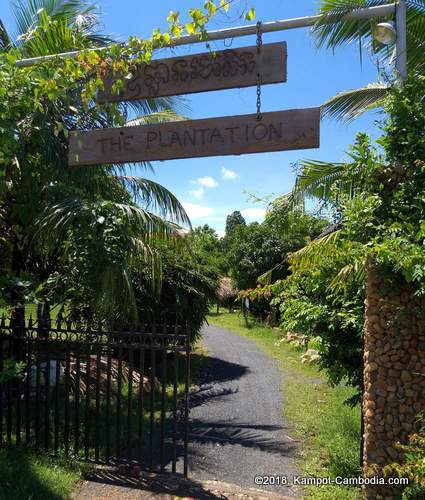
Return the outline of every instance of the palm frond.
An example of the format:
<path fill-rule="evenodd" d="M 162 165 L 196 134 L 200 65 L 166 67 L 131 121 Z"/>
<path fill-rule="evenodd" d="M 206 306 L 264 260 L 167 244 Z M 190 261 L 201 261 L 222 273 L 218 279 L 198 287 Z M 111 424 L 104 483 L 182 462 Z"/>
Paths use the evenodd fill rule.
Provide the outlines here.
<path fill-rule="evenodd" d="M 17 31 L 15 38 L 19 42 L 25 55 L 31 56 L 62 52 L 68 50 L 104 45 L 113 41 L 111 38 L 97 33 L 100 24 L 96 6 L 84 0 L 17 0 L 13 5 L 14 14 Z M 50 38 L 44 45 L 42 42 L 44 37 Z M 36 49 L 37 45 L 43 49 L 38 54 Z M 32 40 L 32 46 L 27 48 L 27 42 Z M 45 50 L 50 45 L 50 51 Z M 74 43 L 69 42 L 71 37 Z M 53 38 L 55 42 L 52 47 Z M 44 22 L 44 29 L 41 28 Z"/>
<path fill-rule="evenodd" d="M 36 222 L 38 232 L 47 231 L 51 234 L 62 233 L 73 227 L 74 223 L 79 220 L 86 220 L 103 207 L 112 216 L 119 216 L 122 220 L 132 231 L 134 235 L 138 235 L 141 238 L 148 244 L 169 239 L 171 237 L 179 237 L 179 232 L 180 226 L 142 208 L 138 206 L 110 201 L 93 202 L 89 202 L 79 199 L 70 199 L 46 208 L 41 216 Z"/>
<path fill-rule="evenodd" d="M 286 264 L 286 260 L 284 260 L 278 264 L 271 269 L 267 271 L 261 275 L 257 278 L 257 282 L 258 282 L 264 286 L 266 285 L 270 285 L 272 282 L 273 271 L 274 272 L 279 270 Z"/>
<path fill-rule="evenodd" d="M 360 256 L 354 259 L 354 261 L 344 266 L 332 280 L 328 287 L 329 292 L 344 293 L 347 291 L 349 285 L 360 285 L 364 283 L 366 278 L 366 272 L 365 261 L 364 256 Z"/>
<path fill-rule="evenodd" d="M 345 16 L 359 9 L 382 5 L 388 3 L 386 0 L 321 0 L 319 13 L 320 18 L 312 30 L 315 35 L 318 46 L 334 49 L 347 44 L 357 42 L 361 52 L 364 46 L 372 47 L 374 53 L 379 55 L 384 61 L 389 62 L 392 57 L 392 47 L 388 47 L 373 40 L 373 29 L 377 24 L 385 19 L 384 17 L 361 20 L 347 20 Z M 424 0 L 407 0 L 407 53 L 409 69 L 423 68 L 425 61 L 424 40 L 425 4 Z"/>
<path fill-rule="evenodd" d="M 407 52 L 408 68 L 414 68 L 416 71 L 423 72 L 425 67 L 425 2 L 420 10 L 416 12 L 413 10 L 408 11 L 407 16 Z"/>
<path fill-rule="evenodd" d="M 340 120 L 345 122 L 349 122 L 357 118 L 367 111 L 381 106 L 390 91 L 390 87 L 382 83 L 374 83 L 358 89 L 349 90 L 339 93 L 327 101 L 321 108 L 322 117 Z"/>
<path fill-rule="evenodd" d="M 342 229 L 339 229 L 319 239 L 314 240 L 303 248 L 289 255 L 288 260 L 292 269 L 310 269 L 327 259 L 333 259 L 339 255 L 343 251 L 339 243 L 341 235 Z"/>
<path fill-rule="evenodd" d="M 155 124 L 165 122 L 181 121 L 189 119 L 187 117 L 182 115 L 178 113 L 172 109 L 164 109 L 164 110 L 142 115 L 135 118 L 131 119 L 126 122 L 126 126 L 135 126 L 151 124 Z"/>
<path fill-rule="evenodd" d="M 137 269 L 141 266 L 139 265 L 148 264 L 151 270 L 151 284 L 153 293 L 159 296 L 161 291 L 163 271 L 161 255 L 156 249 L 148 245 L 140 238 L 132 238 L 131 264 Z"/>
<path fill-rule="evenodd" d="M 7 50 L 12 46 L 12 42 L 8 33 L 1 19 L 0 20 L 0 50 L 3 51 Z"/>
<path fill-rule="evenodd" d="M 130 101 L 124 105 L 137 116 L 142 116 L 162 112 L 169 110 L 174 110 L 175 113 L 185 115 L 189 113 L 190 107 L 186 98 L 181 96 L 173 96 L 167 97 L 150 98 L 133 101 Z"/>
<path fill-rule="evenodd" d="M 94 303 L 99 305 L 100 310 L 106 317 L 114 310 L 118 307 L 123 316 L 129 318 L 134 321 L 137 321 L 138 315 L 134 288 L 130 276 L 130 270 L 121 261 L 120 265 L 116 265 L 110 264 L 103 267 L 99 277 L 99 284 L 95 289 Z"/>
<path fill-rule="evenodd" d="M 352 42 L 371 38 L 371 28 L 377 23 L 383 20 L 382 18 L 371 20 L 353 20 L 344 18 L 349 14 L 360 9 L 381 5 L 387 3 L 385 0 L 321 0 L 319 13 L 320 17 L 316 24 L 312 30 L 316 37 L 317 43 L 320 48 L 324 47 L 333 49 Z"/>
<path fill-rule="evenodd" d="M 118 176 L 117 178 L 121 181 L 123 185 L 132 195 L 135 201 L 142 204 L 145 208 L 158 214 L 162 217 L 169 219 L 179 224 L 190 226 L 190 220 L 178 199 L 167 189 L 161 185 L 151 180 L 132 176 Z"/>
<path fill-rule="evenodd" d="M 294 189 L 294 195 L 301 197 L 314 197 L 324 200 L 329 198 L 333 186 L 338 182 L 345 191 L 350 187 L 352 182 L 347 180 L 349 186 L 343 185 L 342 187 L 344 174 L 346 169 L 346 164 L 342 163 L 335 163 L 316 160 L 304 160 L 300 162 L 301 172 L 297 177 Z"/>
<path fill-rule="evenodd" d="M 290 215 L 292 213 L 297 214 L 305 214 L 305 198 L 304 193 L 300 190 L 293 189 L 293 190 L 280 196 L 278 199 L 274 200 L 273 204 L 274 203 L 279 203 L 280 207 L 285 209 L 283 210 Z"/>

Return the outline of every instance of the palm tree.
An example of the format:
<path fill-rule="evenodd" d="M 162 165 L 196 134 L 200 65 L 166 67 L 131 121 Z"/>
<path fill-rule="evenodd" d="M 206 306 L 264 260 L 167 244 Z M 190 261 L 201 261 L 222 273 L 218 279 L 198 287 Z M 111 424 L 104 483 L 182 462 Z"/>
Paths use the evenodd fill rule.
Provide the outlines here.
<path fill-rule="evenodd" d="M 299 161 L 299 169 L 294 188 L 286 197 L 289 208 L 303 208 L 305 198 L 315 198 L 325 205 L 329 204 L 332 196 L 347 196 L 352 197 L 361 192 L 364 177 L 371 162 L 378 158 L 369 158 L 370 145 L 364 144 L 363 148 L 357 147 L 366 139 L 361 133 L 356 140 L 357 157 L 352 157 L 352 149 L 348 154 L 352 161 L 342 162 L 329 162 L 314 160 Z M 344 45 L 355 42 L 359 43 L 360 55 L 365 47 L 373 52 L 378 59 L 380 68 L 391 68 L 395 55 L 395 48 L 386 46 L 374 40 L 373 33 L 377 24 L 387 19 L 381 18 L 358 20 L 347 20 L 346 15 L 360 9 L 389 3 L 385 0 L 322 0 L 319 11 L 320 17 L 313 29 L 319 47 L 335 50 Z M 395 73 L 391 74 L 380 73 L 377 81 L 362 88 L 343 91 L 330 99 L 322 106 L 322 117 L 333 118 L 344 121 L 353 120 L 369 110 L 382 107 L 397 81 Z M 407 0 L 407 60 L 409 72 L 413 74 L 423 74 L 425 67 L 425 0 Z M 361 150 L 366 156 L 362 157 Z"/>
<path fill-rule="evenodd" d="M 352 199 L 362 191 L 367 176 L 380 159 L 378 152 L 372 147 L 369 137 L 363 133 L 358 133 L 355 141 L 346 153 L 348 157 L 347 161 L 341 162 L 329 162 L 317 160 L 303 160 L 298 163 L 298 172 L 293 190 L 284 196 L 289 210 L 303 210 L 306 198 L 312 198 L 321 203 L 322 207 L 333 205 L 343 198 Z"/>
<path fill-rule="evenodd" d="M 313 28 L 319 48 L 324 47 L 333 50 L 350 43 L 357 42 L 361 53 L 364 48 L 371 49 L 379 61 L 379 68 L 390 68 L 394 59 L 394 48 L 383 45 L 373 39 L 373 32 L 376 24 L 388 19 L 382 18 L 367 20 L 349 20 L 343 19 L 347 14 L 362 8 L 371 7 L 388 3 L 387 0 L 322 0 L 319 12 L 321 17 Z M 344 91 L 333 97 L 322 106 L 322 116 L 348 121 L 356 118 L 367 111 L 381 106 L 395 82 L 395 75 L 381 73 L 378 77 L 378 81 L 361 88 Z M 407 0 L 407 60 L 409 72 L 422 74 L 425 68 L 425 0 Z"/>
<path fill-rule="evenodd" d="M 131 277 L 133 266 L 151 265 L 153 282 L 157 283 L 160 278 L 160 259 L 156 247 L 158 241 L 177 239 L 180 224 L 191 225 L 182 206 L 172 193 L 153 181 L 129 175 L 122 166 L 111 165 L 84 169 L 69 169 L 67 165 L 67 131 L 75 127 L 94 128 L 114 126 L 117 114 L 129 122 L 129 109 L 136 117 L 131 120 L 144 123 L 180 119 L 176 111 L 183 106 L 176 98 L 149 99 L 130 103 L 128 107 L 120 104 L 98 107 L 93 104 L 87 109 L 82 106 L 81 89 L 77 83 L 63 97 L 46 103 L 43 112 L 36 110 L 17 118 L 17 132 L 22 146 L 17 160 L 19 167 L 6 182 L 8 187 L 0 200 L 1 222 L 9 239 L 9 258 L 2 261 L 3 272 L 18 277 L 30 274 L 38 288 L 44 286 L 44 297 L 52 292 L 44 284 L 56 273 L 70 271 L 71 264 L 75 265 L 76 249 L 93 259 L 87 266 L 97 270 L 91 284 L 96 288 L 94 296 L 95 302 L 109 309 L 112 303 L 134 304 Z M 95 7 L 83 0 L 18 0 L 13 6 L 17 31 L 15 36 L 10 36 L 0 19 L 0 53 L 14 50 L 21 57 L 31 57 L 105 45 L 112 40 L 98 33 L 99 19 Z M 100 253 L 88 255 L 83 232 L 95 226 L 116 231 L 121 250 L 108 251 L 106 230 L 96 231 Z M 12 301 L 22 301 L 22 293 L 12 293 Z M 103 267 L 98 265 L 101 251 L 105 257 Z M 59 276 L 58 283 L 64 280 Z"/>

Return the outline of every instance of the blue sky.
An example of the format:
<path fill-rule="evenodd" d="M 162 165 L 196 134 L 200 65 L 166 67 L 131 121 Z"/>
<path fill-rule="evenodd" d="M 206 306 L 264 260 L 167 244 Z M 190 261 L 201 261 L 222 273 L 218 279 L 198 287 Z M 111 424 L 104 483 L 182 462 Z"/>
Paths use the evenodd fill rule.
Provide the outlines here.
<path fill-rule="evenodd" d="M 161 183 L 173 192 L 185 206 L 192 220 L 193 225 L 209 224 L 222 234 L 224 228 L 226 215 L 235 210 L 241 210 L 248 221 L 262 220 L 263 207 L 251 201 L 245 191 L 255 192 L 259 196 L 282 194 L 290 190 L 294 181 L 293 163 L 300 159 L 311 158 L 327 160 L 340 160 L 358 130 L 376 134 L 376 114 L 370 113 L 348 126 L 337 122 L 321 121 L 321 149 L 167 161 L 153 163 L 155 174 L 142 172 L 139 168 L 134 170 Z M 360 86 L 376 80 L 376 69 L 369 57 L 365 54 L 361 65 L 357 44 L 335 52 L 317 49 L 313 37 L 306 28 L 264 35 L 263 42 L 287 41 L 288 47 L 288 82 L 264 86 L 262 92 L 262 110 L 269 111 L 318 106 L 339 91 Z M 179 10 L 182 14 L 192 7 L 201 6 L 203 0 L 179 0 L 154 2 L 143 0 L 99 0 L 105 32 L 124 40 L 130 35 L 148 36 L 153 28 L 166 28 L 165 20 L 170 10 Z M 211 92 L 187 96 L 190 117 L 197 118 L 255 113 L 255 88 Z M 267 21 L 308 15 L 316 13 L 318 2 L 311 0 L 248 0 L 248 4 L 256 9 L 257 20 Z M 8 0 L 3 0 L 0 9 L 0 16 L 12 32 L 13 26 Z M 209 27 L 215 29 L 244 23 L 242 19 L 229 20 L 220 15 Z M 228 41 L 225 46 L 240 47 L 255 44 L 255 37 L 250 36 Z M 197 53 L 207 49 L 201 44 L 176 49 L 177 54 Z M 213 44 L 217 50 L 224 48 L 223 42 Z"/>

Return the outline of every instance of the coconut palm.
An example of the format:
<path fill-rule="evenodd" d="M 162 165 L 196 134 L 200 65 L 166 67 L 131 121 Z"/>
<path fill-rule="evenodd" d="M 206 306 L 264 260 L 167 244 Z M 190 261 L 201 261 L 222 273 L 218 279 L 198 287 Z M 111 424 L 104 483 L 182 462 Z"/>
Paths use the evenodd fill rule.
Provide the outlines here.
<path fill-rule="evenodd" d="M 20 155 L 15 159 L 19 167 L 7 181 L 7 188 L 0 202 L 1 222 L 10 238 L 10 256 L 3 263 L 5 273 L 10 272 L 15 276 L 30 274 L 39 287 L 60 270 L 72 274 L 69 266 L 77 261 L 76 250 L 93 260 L 87 266 L 92 265 L 96 272 L 91 283 L 95 288 L 96 303 L 115 304 L 120 300 L 128 304 L 132 302 L 131 272 L 134 266 L 151 265 L 154 283 L 160 278 L 160 266 L 156 243 L 178 235 L 179 224 L 190 225 L 189 220 L 182 206 L 172 193 L 155 182 L 127 174 L 125 167 L 115 165 L 73 169 L 67 167 L 67 131 L 74 128 L 101 128 L 115 125 L 117 114 L 125 122 L 133 114 L 132 122 L 145 123 L 179 119 L 177 110 L 182 103 L 174 98 L 150 99 L 130 103 L 128 107 L 120 104 L 98 107 L 93 103 L 87 108 L 82 106 L 81 93 L 83 83 L 76 82 L 63 97 L 46 102 L 44 111 L 35 110 L 17 118 L 17 132 L 22 146 Z M 13 4 L 17 32 L 11 36 L 0 19 L 0 53 L 13 50 L 21 57 L 31 57 L 104 45 L 112 40 L 98 32 L 99 20 L 95 7 L 83 0 L 19 0 Z M 90 236 L 98 238 L 99 252 L 88 252 L 84 236 L 94 227 L 98 228 Z M 106 235 L 113 231 L 120 248 L 112 247 Z M 48 287 L 44 287 L 45 296 L 50 293 Z M 19 294 L 12 295 L 15 300 L 20 299 Z M 39 69 L 31 68 L 35 75 Z M 146 163 L 142 168 L 151 168 Z"/>
<path fill-rule="evenodd" d="M 314 160 L 306 160 L 300 161 L 294 189 L 284 197 L 289 208 L 303 209 L 305 198 L 315 198 L 325 205 L 329 203 L 331 196 L 339 195 L 352 197 L 360 192 L 363 184 L 362 180 L 370 163 L 377 159 L 368 157 L 370 149 L 365 143 L 362 148 L 359 141 L 367 141 L 362 134 L 356 141 L 356 155 L 352 156 L 353 151 L 347 153 L 352 161 L 340 162 L 329 162 Z M 319 12 L 320 18 L 313 28 L 318 47 L 335 50 L 344 45 L 357 42 L 361 53 L 365 48 L 372 51 L 379 60 L 379 68 L 391 68 L 395 57 L 395 47 L 382 45 L 374 40 L 373 33 L 377 24 L 390 18 L 380 18 L 356 20 L 347 20 L 346 15 L 358 9 L 387 4 L 387 0 L 321 0 Z M 351 121 L 369 110 L 381 107 L 397 81 L 395 71 L 391 74 L 381 72 L 378 76 L 379 80 L 362 88 L 343 91 L 330 99 L 322 106 L 322 117 L 333 118 L 344 121 Z M 407 58 L 409 73 L 422 73 L 425 69 L 425 0 L 407 0 Z M 362 150 L 366 156 L 362 157 Z"/>
<path fill-rule="evenodd" d="M 349 20 L 343 19 L 346 15 L 358 9 L 387 4 L 388 0 L 321 0 L 319 13 L 321 18 L 312 29 L 320 48 L 324 47 L 333 50 L 345 45 L 356 42 L 359 44 L 360 52 L 365 48 L 372 51 L 378 59 L 380 68 L 390 68 L 395 58 L 394 47 L 388 47 L 373 40 L 373 30 L 378 23 L 389 19 L 381 18 L 358 20 Z M 349 121 L 369 110 L 382 106 L 384 100 L 396 79 L 396 74 L 381 74 L 378 81 L 362 88 L 344 91 L 333 97 L 323 105 L 322 110 L 323 116 Z M 423 73 L 425 66 L 425 0 L 407 0 L 407 56 L 408 70 L 412 73 Z"/>
<path fill-rule="evenodd" d="M 317 160 L 304 160 L 299 162 L 295 185 L 291 192 L 284 195 L 283 199 L 289 210 L 295 211 L 304 210 L 305 200 L 309 198 L 319 201 L 323 207 L 334 205 L 341 198 L 351 199 L 362 192 L 366 177 L 380 159 L 378 152 L 371 146 L 369 138 L 365 133 L 358 133 L 354 143 L 346 153 L 348 159 L 343 162 L 329 162 Z"/>

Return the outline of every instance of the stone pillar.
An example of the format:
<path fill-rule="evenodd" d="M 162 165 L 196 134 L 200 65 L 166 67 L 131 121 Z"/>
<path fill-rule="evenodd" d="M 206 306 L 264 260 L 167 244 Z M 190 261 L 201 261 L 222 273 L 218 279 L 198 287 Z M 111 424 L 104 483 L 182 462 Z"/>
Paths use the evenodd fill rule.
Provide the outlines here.
<path fill-rule="evenodd" d="M 366 475 L 375 475 L 369 471 L 376 464 L 381 467 L 401 458 L 399 450 L 394 446 L 396 442 L 406 443 L 408 435 L 415 430 L 415 417 L 418 412 L 425 409 L 425 315 L 425 301 L 414 297 L 412 288 L 408 286 L 391 288 L 373 268 L 368 267 L 364 338 L 364 380 L 363 411 L 364 425 L 363 446 L 364 468 Z M 365 487 L 365 499 L 394 499 L 398 491 L 387 487 Z"/>

